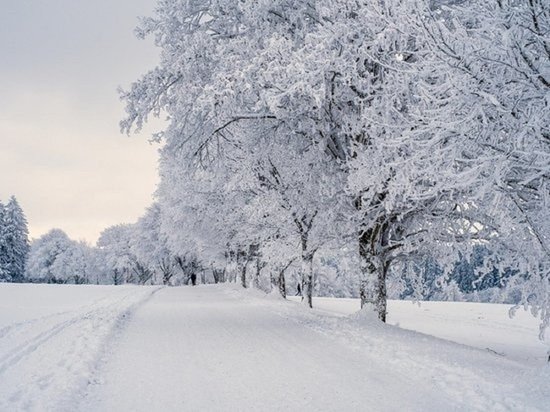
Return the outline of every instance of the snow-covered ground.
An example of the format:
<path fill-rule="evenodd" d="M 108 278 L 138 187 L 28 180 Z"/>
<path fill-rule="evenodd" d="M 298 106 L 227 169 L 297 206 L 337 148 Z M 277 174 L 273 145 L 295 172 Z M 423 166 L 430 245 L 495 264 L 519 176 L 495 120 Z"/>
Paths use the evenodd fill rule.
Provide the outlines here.
<path fill-rule="evenodd" d="M 544 345 L 536 341 L 536 323 L 527 318 L 510 320 L 493 305 L 432 303 L 418 307 L 406 302 L 391 302 L 390 322 L 450 339 L 446 340 L 380 323 L 365 314 L 341 316 L 353 310 L 354 301 L 320 299 L 316 302 L 320 309 L 311 311 L 296 303 L 227 285 L 173 288 L 19 285 L 0 285 L 0 410 L 110 411 L 279 410 L 547 410 L 550 403 L 550 367 L 541 360 Z M 500 338 L 514 343 L 495 345 Z"/>
<path fill-rule="evenodd" d="M 518 309 L 513 317 L 508 316 L 512 305 L 460 302 L 427 302 L 415 303 L 408 301 L 400 301 L 390 300 L 388 304 L 388 323 L 402 328 L 420 332 L 489 351 L 509 358 L 534 365 L 539 365 L 547 360 L 550 347 L 550 331 L 546 331 L 546 338 L 543 343 L 539 338 L 539 330 L 540 320 L 535 318 L 522 308 Z M 314 305 L 317 309 L 345 316 L 358 311 L 360 307 L 360 299 L 314 298 Z M 300 297 L 288 297 L 293 301 L 300 302 Z"/>
<path fill-rule="evenodd" d="M 149 297 L 158 288 L 142 287 L 126 287 L 0 284 L 0 411 L 17 411 L 21 410 L 40 411 L 71 410 L 81 392 L 86 390 L 90 382 L 95 376 L 95 370 L 108 342 L 115 337 L 114 333 L 121 327 L 126 316 L 135 306 Z"/>

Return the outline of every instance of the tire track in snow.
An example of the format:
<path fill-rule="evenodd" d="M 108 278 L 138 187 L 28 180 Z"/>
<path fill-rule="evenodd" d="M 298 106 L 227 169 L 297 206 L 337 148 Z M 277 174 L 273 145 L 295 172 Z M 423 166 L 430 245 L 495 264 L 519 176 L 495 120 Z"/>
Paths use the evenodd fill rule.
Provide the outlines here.
<path fill-rule="evenodd" d="M 106 296 L 93 301 L 89 304 L 81 308 L 70 310 L 62 311 L 43 316 L 19 322 L 14 323 L 0 328 L 0 341 L 5 338 L 11 337 L 13 334 L 20 333 L 24 333 L 26 329 L 33 327 L 35 324 L 50 320 L 56 318 L 64 316 L 69 315 L 78 311 L 81 311 L 87 308 L 92 308 L 98 306 L 103 302 L 107 301 L 112 298 Z"/>
<path fill-rule="evenodd" d="M 35 330 L 41 318 L 19 323 L 19 332 L 11 331 L 10 335 L 15 341 L 15 345 L 0 353 L 0 381 L 5 382 L 0 388 L 0 410 L 59 410 L 57 404 L 65 398 L 74 396 L 87 385 L 104 343 L 116 328 L 120 318 L 126 317 L 132 309 L 147 300 L 156 290 L 136 287 L 129 290 L 112 289 L 107 296 L 75 310 L 55 314 L 44 317 L 50 324 L 37 334 Z"/>
<path fill-rule="evenodd" d="M 47 321 L 49 319 L 65 315 L 73 311 L 64 311 L 56 313 L 37 318 L 21 322 L 14 323 L 4 327 L 0 329 L 0 339 L 2 339 L 10 336 L 14 333 L 18 332 L 27 327 L 30 327 L 39 322 Z"/>
<path fill-rule="evenodd" d="M 0 358 L 0 376 L 10 367 L 15 365 L 29 354 L 37 350 L 42 345 L 46 343 L 51 339 L 62 332 L 67 328 L 81 321 L 89 319 L 99 315 L 104 311 L 108 311 L 113 307 L 118 305 L 134 293 L 129 293 L 117 300 L 107 304 L 106 306 L 102 306 L 102 302 L 110 300 L 107 298 L 103 298 L 98 301 L 91 304 L 84 313 L 81 312 L 67 320 L 55 324 L 43 332 L 37 335 L 18 346 L 10 352 Z M 74 313 L 76 311 L 67 311 L 62 314 Z M 88 309 L 95 306 L 98 308 L 92 309 Z"/>
<path fill-rule="evenodd" d="M 79 321 L 79 317 L 74 318 L 60 323 L 45 332 L 41 333 L 18 347 L 10 353 L 0 358 L 0 375 L 4 374 L 8 369 L 16 364 L 28 355 L 36 350 L 45 343 L 68 327 Z"/>

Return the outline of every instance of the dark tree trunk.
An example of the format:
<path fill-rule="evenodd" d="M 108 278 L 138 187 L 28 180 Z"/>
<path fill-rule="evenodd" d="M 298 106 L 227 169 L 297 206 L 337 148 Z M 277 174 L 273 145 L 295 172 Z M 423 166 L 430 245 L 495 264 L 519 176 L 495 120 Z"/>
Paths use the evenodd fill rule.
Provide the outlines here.
<path fill-rule="evenodd" d="M 169 271 L 171 272 L 164 272 L 163 275 L 163 283 L 164 285 L 168 285 L 169 284 L 171 279 L 173 276 L 173 272 Z"/>
<path fill-rule="evenodd" d="M 294 221 L 300 234 L 301 242 L 301 249 L 302 263 L 301 261 L 302 302 L 305 302 L 309 308 L 313 307 L 312 303 L 313 285 L 313 269 L 312 265 L 313 259 L 316 249 L 312 249 L 309 244 L 309 235 L 315 218 L 318 212 L 316 211 L 308 218 L 306 214 L 300 218 L 295 216 Z"/>
<path fill-rule="evenodd" d="M 225 268 L 224 270 L 218 269 L 214 269 L 212 266 L 212 272 L 215 285 L 216 284 L 220 283 L 225 281 Z"/>
<path fill-rule="evenodd" d="M 170 259 L 162 259 L 159 265 L 160 270 L 162 274 L 162 281 L 164 285 L 168 285 L 174 273 L 173 267 L 170 262 Z"/>
<path fill-rule="evenodd" d="M 190 275 L 188 271 L 188 267 L 189 263 L 188 263 L 186 258 L 181 256 L 177 256 L 174 258 L 176 263 L 180 269 L 182 273 L 183 277 L 183 284 L 188 284 L 190 280 L 189 277 Z"/>
<path fill-rule="evenodd" d="M 312 265 L 313 257 L 312 255 L 307 255 L 302 257 L 302 302 L 305 298 L 305 302 L 309 308 L 313 307 L 312 303 L 313 285 L 313 269 Z"/>
<path fill-rule="evenodd" d="M 113 274 L 113 281 L 114 285 L 120 285 L 122 282 L 122 278 L 121 274 L 118 269 L 114 269 Z"/>
<path fill-rule="evenodd" d="M 262 267 L 263 267 L 261 262 L 259 258 L 257 258 L 256 261 L 256 270 L 254 280 L 254 286 L 256 289 L 260 289 L 260 276 Z"/>
<path fill-rule="evenodd" d="M 277 277 L 272 277 L 272 285 L 274 285 L 278 290 L 281 296 L 282 296 L 285 300 L 287 296 L 286 287 L 285 273 L 286 271 L 294 261 L 296 259 L 291 259 L 285 266 L 280 269 Z"/>
<path fill-rule="evenodd" d="M 279 292 L 284 299 L 286 299 L 287 295 L 286 294 L 286 286 L 285 275 L 285 271 L 284 269 L 280 271 L 278 279 L 278 288 Z"/>
<path fill-rule="evenodd" d="M 133 271 L 134 274 L 138 284 L 143 285 L 144 285 L 152 278 L 153 274 L 153 272 L 148 268 L 144 265 L 139 262 L 136 262 L 134 266 Z"/>
<path fill-rule="evenodd" d="M 241 284 L 243 288 L 247 288 L 248 287 L 247 283 L 247 279 L 246 274 L 248 261 L 245 261 L 242 267 L 241 272 Z"/>
<path fill-rule="evenodd" d="M 386 275 L 390 264 L 384 256 L 376 255 L 376 245 L 378 229 L 366 230 L 359 238 L 359 249 L 361 273 L 360 290 L 361 308 L 368 306 L 375 312 L 381 321 L 386 322 L 387 304 Z"/>

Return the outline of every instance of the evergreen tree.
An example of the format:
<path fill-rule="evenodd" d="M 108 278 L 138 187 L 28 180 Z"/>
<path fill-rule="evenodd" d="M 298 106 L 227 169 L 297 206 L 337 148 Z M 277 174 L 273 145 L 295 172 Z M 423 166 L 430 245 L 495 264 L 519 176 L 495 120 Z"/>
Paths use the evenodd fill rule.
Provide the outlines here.
<path fill-rule="evenodd" d="M 7 276 L 7 269 L 6 265 L 7 257 L 7 253 L 5 245 L 5 223 L 4 225 L 5 208 L 4 204 L 0 201 L 0 282 L 8 281 Z"/>
<path fill-rule="evenodd" d="M 3 215 L 2 234 L 2 264 L 3 280 L 13 282 L 20 282 L 24 280 L 25 267 L 29 251 L 29 245 L 27 221 L 23 211 L 15 197 L 13 195 L 4 209 Z"/>

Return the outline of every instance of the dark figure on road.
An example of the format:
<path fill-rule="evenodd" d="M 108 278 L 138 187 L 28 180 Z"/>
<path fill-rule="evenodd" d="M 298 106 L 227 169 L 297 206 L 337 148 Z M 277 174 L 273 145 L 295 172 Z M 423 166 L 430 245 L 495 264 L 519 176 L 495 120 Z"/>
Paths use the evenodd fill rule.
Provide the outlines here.
<path fill-rule="evenodd" d="M 301 285 L 299 282 L 297 285 L 297 291 L 296 296 L 302 296 Z"/>
<path fill-rule="evenodd" d="M 196 274 L 192 273 L 190 277 L 192 285 L 194 286 L 196 285 L 196 281 L 197 277 Z"/>

